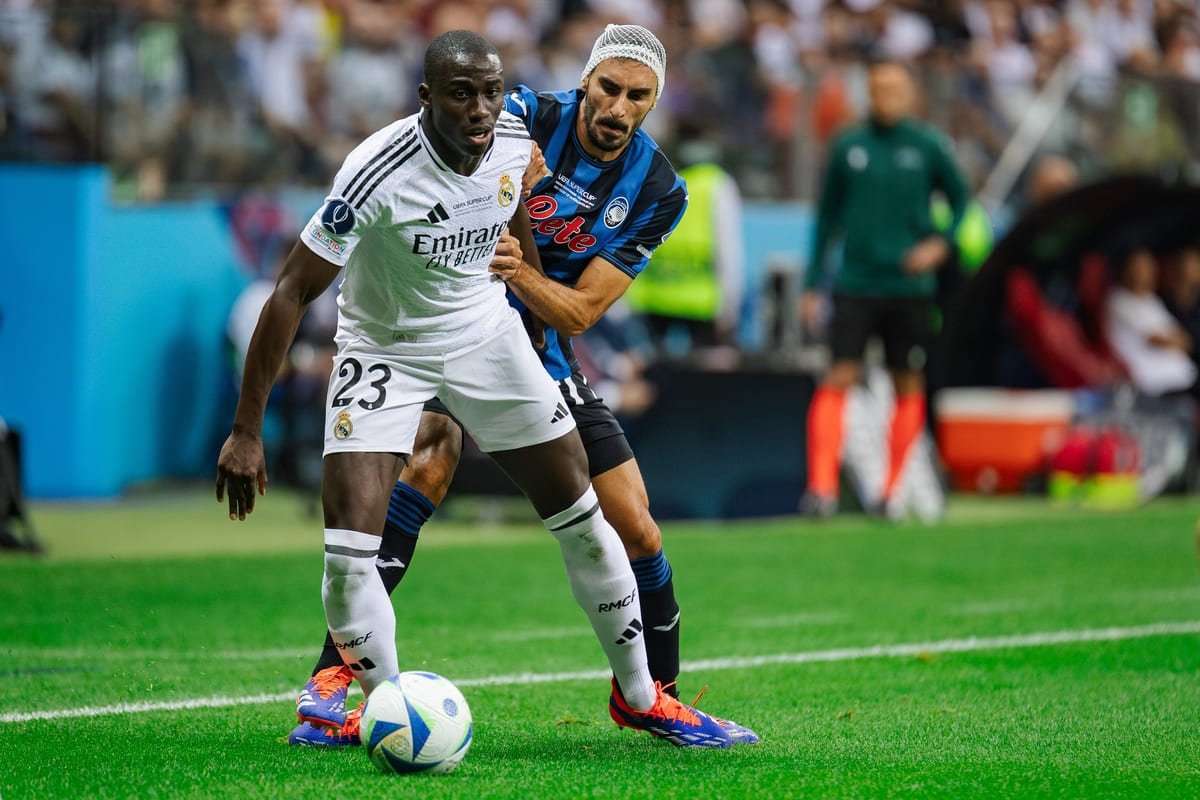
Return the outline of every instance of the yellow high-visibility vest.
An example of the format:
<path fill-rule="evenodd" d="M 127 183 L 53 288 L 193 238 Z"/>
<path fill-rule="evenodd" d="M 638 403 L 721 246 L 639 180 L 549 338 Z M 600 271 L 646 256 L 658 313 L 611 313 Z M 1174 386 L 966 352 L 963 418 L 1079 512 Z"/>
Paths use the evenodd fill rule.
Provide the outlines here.
<path fill-rule="evenodd" d="M 626 295 L 632 308 L 639 312 L 675 318 L 697 320 L 713 320 L 717 318 L 721 304 L 721 289 L 716 267 L 717 249 L 714 210 L 719 187 L 727 177 L 721 168 L 712 164 L 698 164 L 679 171 L 688 186 L 688 205 L 681 220 L 666 242 L 659 246 L 645 269 L 631 285 Z"/>

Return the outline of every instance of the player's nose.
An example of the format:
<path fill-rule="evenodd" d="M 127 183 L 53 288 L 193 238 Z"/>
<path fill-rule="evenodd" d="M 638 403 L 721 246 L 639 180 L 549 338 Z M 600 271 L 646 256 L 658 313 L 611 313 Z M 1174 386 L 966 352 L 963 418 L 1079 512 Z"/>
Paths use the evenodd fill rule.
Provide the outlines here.
<path fill-rule="evenodd" d="M 478 94 L 467 107 L 468 118 L 475 122 L 481 121 L 487 118 L 491 114 L 491 110 L 485 98 Z"/>

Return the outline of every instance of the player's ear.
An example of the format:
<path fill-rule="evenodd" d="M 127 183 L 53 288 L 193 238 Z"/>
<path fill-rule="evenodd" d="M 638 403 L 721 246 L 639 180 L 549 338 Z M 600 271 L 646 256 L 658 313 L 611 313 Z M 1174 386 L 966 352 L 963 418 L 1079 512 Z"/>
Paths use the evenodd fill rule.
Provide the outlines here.
<path fill-rule="evenodd" d="M 424 108 L 429 108 L 432 104 L 432 100 L 431 89 L 427 83 L 420 83 L 418 87 L 418 97 L 420 105 Z"/>

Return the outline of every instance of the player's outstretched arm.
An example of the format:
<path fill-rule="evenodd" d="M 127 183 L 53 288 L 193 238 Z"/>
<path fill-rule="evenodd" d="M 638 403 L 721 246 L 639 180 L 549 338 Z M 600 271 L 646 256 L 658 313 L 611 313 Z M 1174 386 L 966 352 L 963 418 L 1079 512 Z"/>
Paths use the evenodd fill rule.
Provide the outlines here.
<path fill-rule="evenodd" d="M 282 267 L 277 283 L 260 316 L 248 349 L 240 393 L 232 431 L 222 448 L 217 465 L 216 496 L 219 503 L 228 499 L 230 519 L 242 520 L 253 511 L 256 492 L 265 495 L 267 480 L 261 433 L 267 398 L 307 306 L 327 288 L 337 273 L 337 267 L 321 258 L 298 241 Z"/>

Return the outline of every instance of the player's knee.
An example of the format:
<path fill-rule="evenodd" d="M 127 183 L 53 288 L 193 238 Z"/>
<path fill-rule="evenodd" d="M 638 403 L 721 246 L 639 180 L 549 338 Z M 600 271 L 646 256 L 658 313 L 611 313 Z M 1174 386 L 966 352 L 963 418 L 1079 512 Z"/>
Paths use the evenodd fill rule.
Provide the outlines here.
<path fill-rule="evenodd" d="M 861 367 L 856 362 L 838 362 L 831 366 L 821 385 L 840 390 L 847 390 L 851 388 L 861 379 Z"/>
<path fill-rule="evenodd" d="M 370 578 L 375 571 L 376 565 L 376 560 L 374 556 L 367 557 L 353 556 L 337 552 L 331 552 L 328 548 L 325 553 L 323 567 L 323 593 L 338 593 L 343 592 L 348 584 L 362 581 Z"/>
<path fill-rule="evenodd" d="M 902 396 L 914 394 L 918 394 L 924 391 L 924 379 L 923 375 L 920 371 L 908 370 L 895 370 L 892 375 L 894 389 L 897 396 Z"/>
<path fill-rule="evenodd" d="M 630 559 L 653 555 L 662 549 L 662 541 L 660 529 L 649 513 L 645 512 L 627 521 L 622 520 L 619 524 L 613 523 Z"/>

